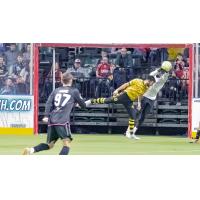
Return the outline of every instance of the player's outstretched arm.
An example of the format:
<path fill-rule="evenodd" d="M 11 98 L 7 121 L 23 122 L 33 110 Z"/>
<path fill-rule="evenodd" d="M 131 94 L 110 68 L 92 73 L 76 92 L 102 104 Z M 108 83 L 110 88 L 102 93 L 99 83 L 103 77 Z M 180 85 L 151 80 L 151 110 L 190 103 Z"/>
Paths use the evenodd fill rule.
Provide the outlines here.
<path fill-rule="evenodd" d="M 129 85 L 129 83 L 126 83 L 122 85 L 113 92 L 113 96 L 115 96 L 120 92 L 125 90 Z"/>
<path fill-rule="evenodd" d="M 154 76 L 154 77 L 160 73 L 160 69 L 157 69 L 153 71 L 148 75 L 153 76 Z"/>
<path fill-rule="evenodd" d="M 74 97 L 76 102 L 74 103 L 76 103 L 82 108 L 86 108 L 86 104 L 84 100 L 82 98 L 78 90 L 75 90 L 74 93 Z"/>

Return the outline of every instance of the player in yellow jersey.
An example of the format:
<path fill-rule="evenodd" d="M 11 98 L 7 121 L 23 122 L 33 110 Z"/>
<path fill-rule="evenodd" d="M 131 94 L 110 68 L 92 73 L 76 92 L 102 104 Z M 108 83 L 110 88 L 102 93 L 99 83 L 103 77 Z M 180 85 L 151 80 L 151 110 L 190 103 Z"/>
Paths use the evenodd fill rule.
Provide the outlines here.
<path fill-rule="evenodd" d="M 96 104 L 104 104 L 115 103 L 119 103 L 123 104 L 127 111 L 129 115 L 129 127 L 132 138 L 139 139 L 134 135 L 132 135 L 136 117 L 137 112 L 134 108 L 133 106 L 133 102 L 138 100 L 138 107 L 140 107 L 140 99 L 145 92 L 146 92 L 149 87 L 155 83 L 155 79 L 153 76 L 149 76 L 148 79 L 144 80 L 140 79 L 134 79 L 129 82 L 124 84 L 118 88 L 113 92 L 113 96 L 108 98 L 102 98 L 92 99 L 85 102 L 87 104 L 85 105 Z"/>

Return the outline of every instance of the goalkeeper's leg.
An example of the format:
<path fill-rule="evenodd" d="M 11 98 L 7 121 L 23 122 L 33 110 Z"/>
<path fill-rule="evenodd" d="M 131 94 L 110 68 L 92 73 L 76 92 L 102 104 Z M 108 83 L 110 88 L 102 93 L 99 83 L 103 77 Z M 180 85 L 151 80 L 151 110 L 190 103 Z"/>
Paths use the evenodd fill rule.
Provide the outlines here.
<path fill-rule="evenodd" d="M 141 109 L 137 118 L 135 127 L 133 133 L 134 131 L 134 135 L 135 134 L 139 126 L 141 126 L 141 125 L 144 121 L 145 118 L 148 113 L 150 113 L 151 108 L 152 109 L 154 102 L 154 101 L 149 99 L 145 97 L 144 96 L 141 102 Z"/>

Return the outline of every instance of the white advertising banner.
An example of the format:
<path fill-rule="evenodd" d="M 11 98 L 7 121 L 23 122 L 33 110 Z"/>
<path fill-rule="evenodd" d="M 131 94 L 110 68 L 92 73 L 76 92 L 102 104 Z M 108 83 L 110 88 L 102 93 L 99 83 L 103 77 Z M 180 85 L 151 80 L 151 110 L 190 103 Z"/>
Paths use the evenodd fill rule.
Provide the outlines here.
<path fill-rule="evenodd" d="M 33 96 L 25 95 L 20 96 L 18 95 L 0 95 L 0 127 L 3 128 L 33 128 L 34 116 L 33 117 L 34 109 L 34 105 Z"/>

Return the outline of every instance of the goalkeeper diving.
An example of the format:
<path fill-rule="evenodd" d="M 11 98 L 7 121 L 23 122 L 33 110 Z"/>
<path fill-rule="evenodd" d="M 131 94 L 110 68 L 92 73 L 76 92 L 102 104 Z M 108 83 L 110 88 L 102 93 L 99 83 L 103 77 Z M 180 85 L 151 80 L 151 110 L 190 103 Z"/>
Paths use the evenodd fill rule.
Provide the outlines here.
<path fill-rule="evenodd" d="M 169 75 L 169 71 L 170 72 L 172 68 L 172 64 L 168 61 L 164 61 L 159 69 L 157 69 L 149 74 L 155 78 L 155 83 L 144 93 L 140 103 L 141 107 L 139 110 L 139 114 L 138 114 L 135 126 L 133 130 L 134 131 L 130 131 L 130 127 L 128 127 L 128 128 L 125 135 L 129 138 L 136 138 L 134 137 L 133 137 L 138 129 L 138 128 L 143 122 L 145 118 L 145 117 L 150 111 L 153 107 L 155 101 L 157 97 L 158 92 L 161 90 L 168 79 Z"/>

